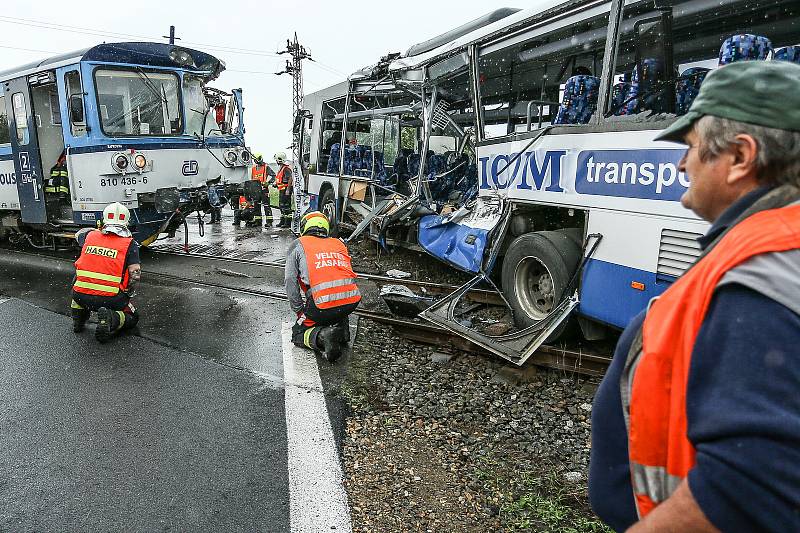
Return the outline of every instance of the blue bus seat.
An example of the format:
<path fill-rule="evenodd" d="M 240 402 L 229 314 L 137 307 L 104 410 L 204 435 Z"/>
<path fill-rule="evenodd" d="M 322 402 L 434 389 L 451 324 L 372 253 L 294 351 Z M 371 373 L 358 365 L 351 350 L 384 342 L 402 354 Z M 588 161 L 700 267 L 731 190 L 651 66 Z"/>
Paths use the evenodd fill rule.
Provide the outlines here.
<path fill-rule="evenodd" d="M 656 85 L 663 80 L 663 64 L 658 58 L 646 58 L 642 60 L 642 80 L 639 79 L 639 69 L 634 68 L 631 74 L 630 88 L 626 97 L 627 103 L 623 114 L 633 114 L 649 110 L 656 112 L 664 112 L 664 104 L 663 91 L 651 92 Z M 646 95 L 640 103 L 639 95 Z"/>
<path fill-rule="evenodd" d="M 800 45 L 793 45 L 780 48 L 775 50 L 773 58 L 775 60 L 788 61 L 800 64 Z"/>
<path fill-rule="evenodd" d="M 692 67 L 685 70 L 676 84 L 676 115 L 683 115 L 687 113 L 694 99 L 699 92 L 700 87 L 705 77 L 711 69 L 700 67 Z"/>
<path fill-rule="evenodd" d="M 772 49 L 771 41 L 767 37 L 750 34 L 738 34 L 727 38 L 723 43 L 720 49 L 719 56 L 719 66 L 723 66 L 737 61 L 758 60 L 765 60 Z"/>
<path fill-rule="evenodd" d="M 340 161 L 341 145 L 340 143 L 336 143 L 331 146 L 330 154 L 327 165 L 326 172 L 329 174 L 338 174 L 339 170 Z"/>
<path fill-rule="evenodd" d="M 596 110 L 600 80 L 596 77 L 587 75 L 577 75 L 569 78 L 565 85 L 563 99 L 553 123 L 554 124 L 586 124 Z"/>

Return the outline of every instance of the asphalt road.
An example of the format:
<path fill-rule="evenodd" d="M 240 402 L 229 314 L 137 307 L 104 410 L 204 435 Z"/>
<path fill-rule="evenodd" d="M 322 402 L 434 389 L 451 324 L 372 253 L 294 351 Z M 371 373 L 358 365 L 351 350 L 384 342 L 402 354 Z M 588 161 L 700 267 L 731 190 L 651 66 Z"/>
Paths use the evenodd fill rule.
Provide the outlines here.
<path fill-rule="evenodd" d="M 86 332 L 74 336 L 67 313 L 72 270 L 70 263 L 0 253 L 0 300 L 11 298 L 0 303 L 0 374 L 0 480 L 0 531 L 91 531 L 128 530 L 231 531 L 348 530 L 346 501 L 333 511 L 318 507 L 311 518 L 302 516 L 315 500 L 314 489 L 330 501 L 343 498 L 334 475 L 309 489 L 306 481 L 318 479 L 313 468 L 324 468 L 326 476 L 338 468 L 335 441 L 342 433 L 343 410 L 334 392 L 344 367 L 316 369 L 312 353 L 285 347 L 286 302 L 162 280 L 145 281 L 136 300 L 143 317 L 138 330 L 102 346 L 95 342 L 92 323 Z M 305 374 L 284 376 L 284 368 L 294 369 L 294 357 Z M 320 430 L 332 434 L 331 444 L 316 437 Z M 329 450 L 330 460 L 314 463 Z M 298 505 L 298 493 L 309 501 Z M 313 447 L 316 458 L 304 456 Z"/>

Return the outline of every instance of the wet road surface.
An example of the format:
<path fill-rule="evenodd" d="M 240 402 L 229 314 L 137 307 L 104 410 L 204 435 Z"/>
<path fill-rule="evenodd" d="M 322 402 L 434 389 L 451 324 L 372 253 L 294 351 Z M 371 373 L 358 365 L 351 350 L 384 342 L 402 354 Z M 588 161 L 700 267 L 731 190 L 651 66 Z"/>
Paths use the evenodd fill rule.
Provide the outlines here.
<path fill-rule="evenodd" d="M 343 404 L 335 395 L 346 368 L 318 361 L 318 372 L 311 353 L 284 345 L 288 311 L 286 302 L 171 280 L 145 277 L 135 301 L 143 317 L 138 330 L 101 347 L 94 340 L 92 323 L 84 334 L 73 335 L 68 314 L 73 267 L 70 262 L 0 253 L 0 299 L 13 298 L 0 304 L 2 372 L 6 378 L 0 386 L 0 480 L 0 498 L 8 504 L 0 512 L 0 529 L 72 530 L 151 529 L 280 531 L 297 530 L 346 531 L 349 527 L 345 496 L 337 485 L 337 445 L 343 430 Z M 307 484 L 322 477 L 309 474 L 306 454 L 318 440 L 327 460 L 315 466 L 331 474 L 315 486 Z M 168 269 L 201 275 L 202 259 L 164 257 Z M 265 288 L 283 285 L 277 274 L 268 272 L 247 281 Z M 304 374 L 285 377 L 287 359 L 300 361 Z M 318 439 L 319 427 L 326 427 L 331 439 Z M 287 414 L 302 422 L 289 424 L 294 429 L 287 433 Z M 312 501 L 330 502 L 313 509 Z"/>

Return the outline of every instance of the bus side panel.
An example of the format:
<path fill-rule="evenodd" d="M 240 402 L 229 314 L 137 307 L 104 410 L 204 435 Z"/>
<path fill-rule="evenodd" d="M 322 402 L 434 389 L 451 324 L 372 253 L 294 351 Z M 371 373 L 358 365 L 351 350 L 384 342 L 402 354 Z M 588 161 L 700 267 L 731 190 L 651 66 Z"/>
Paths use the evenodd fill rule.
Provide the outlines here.
<path fill-rule="evenodd" d="M 592 258 L 588 260 L 582 275 L 579 313 L 587 317 L 622 328 L 637 314 L 646 307 L 650 299 L 661 294 L 676 278 L 678 271 L 688 267 L 699 254 L 699 247 L 693 239 L 703 234 L 707 227 L 705 222 L 606 210 L 591 210 L 588 219 L 588 233 L 604 235 Z"/>
<path fill-rule="evenodd" d="M 16 176 L 13 159 L 10 147 L 0 147 L 0 209 L 5 210 L 14 210 L 19 211 L 19 196 L 16 184 Z"/>

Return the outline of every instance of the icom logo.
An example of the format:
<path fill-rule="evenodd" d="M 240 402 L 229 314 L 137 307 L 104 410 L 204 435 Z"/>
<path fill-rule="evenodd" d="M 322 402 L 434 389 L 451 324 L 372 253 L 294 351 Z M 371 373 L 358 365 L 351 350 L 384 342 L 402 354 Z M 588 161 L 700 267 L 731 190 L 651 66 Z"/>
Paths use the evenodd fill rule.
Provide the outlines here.
<path fill-rule="evenodd" d="M 195 160 L 183 161 L 182 174 L 185 176 L 193 176 L 198 174 L 198 162 Z"/>

